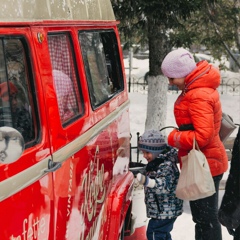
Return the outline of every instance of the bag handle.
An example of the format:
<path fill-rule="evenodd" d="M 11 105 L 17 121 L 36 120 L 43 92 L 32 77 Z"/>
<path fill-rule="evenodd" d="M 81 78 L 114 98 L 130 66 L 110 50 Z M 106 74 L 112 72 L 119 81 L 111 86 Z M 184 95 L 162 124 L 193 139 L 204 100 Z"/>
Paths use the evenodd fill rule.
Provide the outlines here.
<path fill-rule="evenodd" d="M 173 126 L 166 126 L 162 128 L 158 131 L 161 131 L 168 128 L 172 128 L 179 129 L 177 127 Z"/>
<path fill-rule="evenodd" d="M 197 149 L 199 152 L 200 150 L 199 146 L 195 138 L 195 135 L 193 138 L 193 149 Z"/>

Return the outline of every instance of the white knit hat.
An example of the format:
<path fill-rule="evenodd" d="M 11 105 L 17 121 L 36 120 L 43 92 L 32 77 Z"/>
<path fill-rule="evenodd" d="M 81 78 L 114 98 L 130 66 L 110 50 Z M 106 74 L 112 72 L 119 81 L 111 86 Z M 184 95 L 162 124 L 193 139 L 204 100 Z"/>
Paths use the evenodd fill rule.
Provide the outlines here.
<path fill-rule="evenodd" d="M 192 54 L 188 51 L 182 48 L 177 49 L 167 54 L 162 63 L 161 68 L 163 75 L 164 75 L 169 78 L 181 78 L 185 77 L 191 73 L 196 67 L 196 63 Z"/>
<path fill-rule="evenodd" d="M 165 150 L 167 146 L 165 136 L 162 135 L 160 131 L 156 130 L 146 130 L 143 135 L 139 137 L 138 146 L 139 150 L 150 152 L 156 154 L 154 155 L 159 154 Z"/>

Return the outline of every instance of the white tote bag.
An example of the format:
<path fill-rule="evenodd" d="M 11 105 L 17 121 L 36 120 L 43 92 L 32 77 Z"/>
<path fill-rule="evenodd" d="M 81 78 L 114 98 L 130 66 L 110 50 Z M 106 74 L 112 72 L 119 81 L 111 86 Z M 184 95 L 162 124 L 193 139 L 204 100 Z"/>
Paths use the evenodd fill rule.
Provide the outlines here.
<path fill-rule="evenodd" d="M 196 141 L 194 137 L 193 142 L 193 149 L 185 156 L 181 158 L 182 162 L 182 167 L 179 179 L 176 190 L 176 195 L 179 199 L 192 201 L 210 196 L 215 193 L 215 188 L 214 183 L 209 167 L 207 160 L 204 154 L 200 150 Z M 195 145 L 197 148 L 196 150 Z"/>

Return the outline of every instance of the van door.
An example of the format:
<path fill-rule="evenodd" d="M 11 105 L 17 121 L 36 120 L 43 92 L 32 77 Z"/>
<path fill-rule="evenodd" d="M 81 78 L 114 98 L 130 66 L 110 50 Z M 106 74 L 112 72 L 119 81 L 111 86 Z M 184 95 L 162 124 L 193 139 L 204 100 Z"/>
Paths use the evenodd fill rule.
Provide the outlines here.
<path fill-rule="evenodd" d="M 32 42 L 32 36 L 29 28 L 21 27 L 15 28 L 9 28 L 5 27 L 0 29 L 0 126 L 8 126 L 17 129 L 23 136 L 25 143 L 25 149 L 22 156 L 14 162 L 4 162 L 4 158 L 1 158 L 0 169 L 0 223 L 1 227 L 0 234 L 0 239 L 53 239 L 53 229 L 51 217 L 53 212 L 53 199 L 52 174 L 49 168 L 52 164 L 51 157 L 51 151 L 49 141 L 48 125 L 43 98 L 44 92 L 41 83 L 41 77 L 38 73 L 38 69 L 34 55 L 35 53 Z M 16 148 L 9 144 L 4 154 L 8 155 L 14 154 Z"/>
<path fill-rule="evenodd" d="M 52 29 L 47 27 L 32 27 L 33 36 L 38 36 L 42 36 L 43 41 L 38 41 L 37 37 L 35 43 L 35 48 L 43 50 L 37 52 L 37 57 L 39 65 L 39 70 L 42 77 L 42 82 L 45 92 L 46 116 L 48 120 L 51 149 L 53 160 L 55 164 L 59 164 L 62 166 L 53 174 L 54 192 L 54 229 L 55 239 L 73 239 L 80 235 L 80 229 L 83 229 L 79 215 L 80 182 L 82 181 L 85 170 L 89 163 L 89 153 L 85 146 L 89 137 L 89 133 L 84 135 L 85 131 L 89 129 L 92 123 L 88 121 L 88 108 L 87 103 L 83 100 L 87 92 L 86 85 L 79 81 L 79 77 L 74 50 L 72 31 L 56 28 Z"/>
<path fill-rule="evenodd" d="M 33 36 L 39 36 L 43 41 L 35 41 L 35 48 L 43 50 L 36 53 L 42 78 L 42 82 L 45 94 L 46 113 L 49 125 L 49 133 L 53 162 L 61 164 L 61 168 L 53 173 L 55 222 L 54 229 L 56 239 L 117 239 L 121 231 L 122 224 L 131 199 L 132 174 L 128 173 L 129 137 L 128 104 L 127 91 L 124 87 L 123 77 L 116 34 L 113 29 L 109 31 L 103 30 L 89 31 L 89 27 L 85 26 L 86 32 L 72 26 L 53 26 L 49 27 L 32 27 Z M 124 150 L 122 156 L 118 158 L 117 149 Z M 106 46 L 110 45 L 105 54 Z M 113 232 L 109 231 L 111 225 Z"/>

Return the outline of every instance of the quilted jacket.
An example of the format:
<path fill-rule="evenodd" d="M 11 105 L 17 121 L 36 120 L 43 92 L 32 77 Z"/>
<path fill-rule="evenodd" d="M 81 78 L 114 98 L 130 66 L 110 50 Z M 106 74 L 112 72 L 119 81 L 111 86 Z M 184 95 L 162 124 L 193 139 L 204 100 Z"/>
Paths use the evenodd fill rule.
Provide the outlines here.
<path fill-rule="evenodd" d="M 212 175 L 215 176 L 222 174 L 228 169 L 228 160 L 224 146 L 219 137 L 219 133 L 221 122 L 222 112 L 219 94 L 217 88 L 220 84 L 220 74 L 218 69 L 206 61 L 202 61 L 197 64 L 197 68 L 185 78 L 185 88 L 176 101 L 174 107 L 174 113 L 176 122 L 179 127 L 183 125 L 189 124 L 193 125 L 194 130 L 179 131 L 175 129 L 168 135 L 168 144 L 179 149 L 178 154 L 181 163 L 181 157 L 187 155 L 192 148 L 194 135 L 201 150 L 205 155 L 208 161 Z"/>
<path fill-rule="evenodd" d="M 175 192 L 177 183 L 179 176 L 179 171 L 177 165 L 177 150 L 169 146 L 169 151 L 163 154 L 161 154 L 155 159 L 147 164 L 146 169 L 146 174 L 149 178 L 154 179 L 156 183 L 154 188 L 144 187 L 145 193 L 145 201 L 147 213 L 147 218 L 162 219 L 168 219 L 175 218 L 181 214 L 182 212 L 183 201 L 179 199 L 175 196 Z"/>

